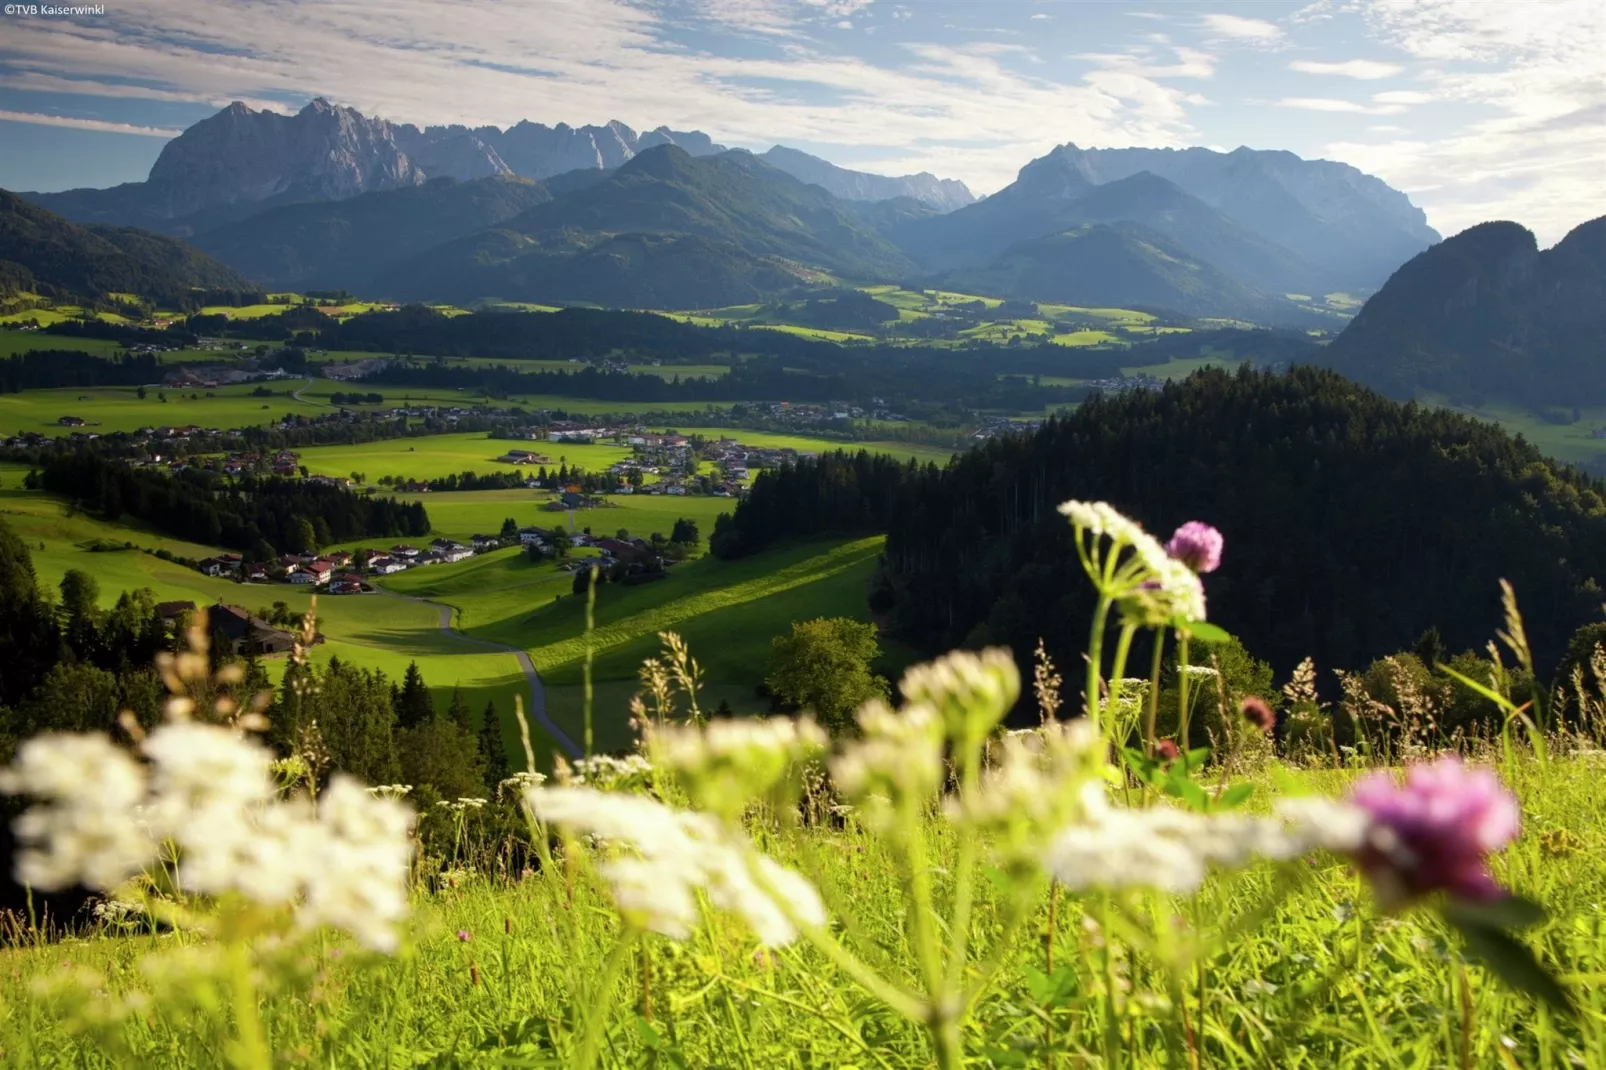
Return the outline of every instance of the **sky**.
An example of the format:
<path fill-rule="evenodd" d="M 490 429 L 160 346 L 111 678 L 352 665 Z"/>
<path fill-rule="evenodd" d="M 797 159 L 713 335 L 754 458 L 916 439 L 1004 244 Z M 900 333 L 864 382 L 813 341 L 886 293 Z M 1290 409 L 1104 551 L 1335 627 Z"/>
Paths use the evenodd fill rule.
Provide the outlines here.
<path fill-rule="evenodd" d="M 1036 0 L 285 0 L 104 0 L 102 14 L 8 15 L 0 19 L 0 188 L 47 191 L 143 180 L 166 140 L 232 101 L 288 113 L 317 95 L 397 122 L 511 125 L 520 120 L 700 129 L 728 146 L 760 150 L 781 142 L 849 167 L 888 174 L 923 171 L 963 179 L 979 195 L 1007 186 L 1023 164 L 1061 144 L 1277 149 L 1350 163 L 1405 191 L 1445 235 L 1489 219 L 1513 219 L 1530 227 L 1547 246 L 1606 206 L 1606 0 L 1316 0 L 1243 2 Z"/>

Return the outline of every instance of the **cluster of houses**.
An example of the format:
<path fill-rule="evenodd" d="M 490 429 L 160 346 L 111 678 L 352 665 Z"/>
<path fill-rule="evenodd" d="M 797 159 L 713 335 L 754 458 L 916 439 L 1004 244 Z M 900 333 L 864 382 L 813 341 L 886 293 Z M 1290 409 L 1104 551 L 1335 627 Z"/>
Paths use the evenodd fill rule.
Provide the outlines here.
<path fill-rule="evenodd" d="M 108 433 L 77 431 L 66 437 L 69 441 L 84 442 L 100 440 L 146 446 L 185 441 L 194 438 L 217 437 L 243 437 L 243 432 L 236 430 L 225 431 L 215 428 L 206 428 L 196 425 L 175 425 L 158 427 L 145 427 L 133 432 L 117 431 Z M 34 431 L 24 431 L 3 440 L 4 445 L 10 447 L 44 447 L 59 439 Z M 78 428 L 90 426 L 84 418 L 73 415 L 64 415 L 54 421 L 55 427 Z"/>
<path fill-rule="evenodd" d="M 284 583 L 322 588 L 333 594 L 357 594 L 371 590 L 363 575 L 388 575 L 411 568 L 462 561 L 481 551 L 497 548 L 510 542 L 497 536 L 478 535 L 468 544 L 445 538 L 434 539 L 425 550 L 402 544 L 383 551 L 332 551 L 322 554 L 287 554 L 272 562 L 247 562 L 237 553 L 225 553 L 200 561 L 198 567 L 206 575 L 249 583 Z"/>
<path fill-rule="evenodd" d="M 1140 375 L 1111 377 L 1087 380 L 1086 385 L 1097 390 L 1115 393 L 1130 390 L 1158 390 L 1164 387 L 1166 381 L 1153 375 L 1141 374 Z"/>
<path fill-rule="evenodd" d="M 353 555 L 343 551 L 335 551 L 324 555 L 315 554 L 285 555 L 272 562 L 246 562 L 240 554 L 226 553 L 199 561 L 198 567 L 205 575 L 250 583 L 267 583 L 280 582 L 324 588 L 335 594 L 358 594 L 366 589 L 359 570 L 353 566 Z"/>
<path fill-rule="evenodd" d="M 1000 416 L 990 417 L 969 436 L 973 441 L 982 441 L 1003 435 L 1035 432 L 1043 423 L 1042 419 L 1018 420 Z"/>
<path fill-rule="evenodd" d="M 162 379 L 165 385 L 175 388 L 208 388 L 262 381 L 290 379 L 294 376 L 280 368 L 260 368 L 245 364 L 228 365 L 224 364 L 180 365 L 166 372 Z"/>

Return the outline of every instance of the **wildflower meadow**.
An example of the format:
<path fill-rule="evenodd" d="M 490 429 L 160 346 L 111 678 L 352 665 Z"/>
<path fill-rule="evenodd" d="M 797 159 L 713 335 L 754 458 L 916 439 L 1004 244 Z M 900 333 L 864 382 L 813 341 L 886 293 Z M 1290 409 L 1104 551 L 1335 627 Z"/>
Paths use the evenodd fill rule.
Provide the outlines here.
<path fill-rule="evenodd" d="M 322 769 L 315 749 L 277 755 L 260 742 L 263 707 L 217 699 L 201 635 L 161 665 L 170 693 L 166 722 L 149 731 L 35 737 L 21 746 L 0 787 L 30 802 L 17 824 L 16 878 L 42 893 L 82 886 L 97 894 L 91 910 L 66 918 L 32 911 L 7 918 L 0 955 L 0 1063 L 23 1066 L 929 1067 L 1606 1067 L 1606 969 L 1603 753 L 1593 732 L 1512 694 L 1512 675 L 1533 670 L 1514 591 L 1487 679 L 1458 678 L 1500 713 L 1497 732 L 1447 737 L 1376 711 L 1338 745 L 1307 673 L 1290 684 L 1285 718 L 1260 698 L 1229 702 L 1216 669 L 1191 663 L 1187 647 L 1227 638 L 1207 617 L 1208 576 L 1231 549 L 1207 523 L 1187 523 L 1164 544 L 1103 502 L 1061 506 L 1096 599 L 1084 665 L 1056 666 L 1041 651 L 1028 681 L 1008 650 L 957 651 L 905 672 L 892 698 L 864 703 L 849 729 L 831 732 L 810 717 L 710 719 L 699 702 L 697 663 L 675 637 L 644 672 L 634 753 L 590 756 L 538 773 L 525 725 L 525 766 L 488 799 L 443 800 L 418 811 L 407 784 L 368 786 Z M 1182 651 L 1174 688 L 1161 687 L 1162 650 Z M 1208 717 L 1210 747 L 1189 746 L 1196 717 Z"/>

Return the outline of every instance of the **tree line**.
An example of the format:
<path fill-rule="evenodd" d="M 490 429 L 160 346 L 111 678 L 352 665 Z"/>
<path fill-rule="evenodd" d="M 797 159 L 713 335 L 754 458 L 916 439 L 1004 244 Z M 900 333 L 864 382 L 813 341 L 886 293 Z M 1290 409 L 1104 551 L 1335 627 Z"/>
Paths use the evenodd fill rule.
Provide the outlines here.
<path fill-rule="evenodd" d="M 1408 645 L 1429 627 L 1438 626 L 1448 649 L 1479 649 L 1501 625 L 1498 581 L 1508 579 L 1529 611 L 1528 634 L 1543 664 L 1554 664 L 1573 630 L 1600 613 L 1606 565 L 1606 484 L 1542 457 L 1532 445 L 1497 428 L 1444 410 L 1394 403 L 1329 371 L 1303 367 L 1285 373 L 1210 370 L 1157 390 L 1098 397 L 1032 435 L 992 438 L 940 470 L 925 468 L 899 488 L 889 513 L 885 561 L 874 590 L 897 630 L 925 649 L 994 641 L 1029 650 L 1041 634 L 1060 656 L 1083 648 L 1092 593 L 1078 566 L 1070 528 L 1054 508 L 1065 499 L 1108 500 L 1162 535 L 1189 518 L 1209 521 L 1225 533 L 1229 550 L 1221 570 L 1208 578 L 1211 618 L 1284 673 L 1308 655 L 1327 668 L 1357 668 Z"/>
<path fill-rule="evenodd" d="M 30 484 L 73 501 L 111 521 L 130 516 L 165 534 L 207 545 L 219 545 L 248 554 L 253 561 L 269 561 L 282 552 L 313 552 L 325 545 L 361 538 L 417 537 L 430 532 L 430 521 L 422 503 L 355 494 L 343 487 L 275 477 L 228 479 L 216 473 L 190 468 L 176 473 L 135 467 L 88 450 L 52 452 L 29 477 Z"/>
<path fill-rule="evenodd" d="M 709 544 L 711 553 L 726 560 L 742 557 L 789 538 L 873 533 L 887 530 L 902 487 L 917 478 L 920 470 L 915 461 L 900 462 L 886 455 L 838 450 L 758 473 L 747 497 L 737 502 L 733 513 L 719 515 Z"/>
<path fill-rule="evenodd" d="M 717 525 L 710 548 L 733 557 L 793 535 L 887 533 L 884 560 L 870 587 L 870 604 L 895 634 L 931 654 L 957 645 L 1004 644 L 1023 654 L 1043 638 L 1062 665 L 1072 663 L 1086 644 L 1092 596 L 1058 503 L 1073 498 L 1110 501 L 1162 536 L 1187 519 L 1205 519 L 1227 534 L 1227 562 L 1208 581 L 1211 617 L 1282 674 L 1308 656 L 1325 668 L 1358 669 L 1404 648 L 1435 625 L 1449 650 L 1480 649 L 1502 624 L 1498 582 L 1507 578 L 1528 610 L 1528 633 L 1542 665 L 1555 665 L 1574 630 L 1600 614 L 1606 565 L 1606 484 L 1547 459 L 1522 438 L 1451 412 L 1391 401 L 1327 371 L 1302 366 L 1285 373 L 1209 370 L 1156 390 L 1097 397 L 1032 434 L 989 439 L 940 469 L 836 453 L 760 476 L 732 516 Z"/>
<path fill-rule="evenodd" d="M 126 354 L 113 358 L 102 358 L 79 350 L 33 349 L 0 360 L 0 392 L 15 393 L 23 390 L 74 387 L 130 386 L 157 382 L 163 374 L 159 359 L 152 353 Z"/>

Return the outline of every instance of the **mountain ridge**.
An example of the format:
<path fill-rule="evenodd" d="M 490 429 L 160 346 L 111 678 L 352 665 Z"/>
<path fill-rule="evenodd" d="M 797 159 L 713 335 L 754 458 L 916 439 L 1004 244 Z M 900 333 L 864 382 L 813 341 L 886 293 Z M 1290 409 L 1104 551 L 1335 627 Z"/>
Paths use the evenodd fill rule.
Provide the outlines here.
<path fill-rule="evenodd" d="M 1601 364 L 1600 338 L 1606 337 L 1606 220 L 1605 216 L 1575 226 L 1555 247 L 1541 251 L 1533 232 L 1512 221 L 1495 221 L 1476 225 L 1426 250 L 1399 268 L 1327 349 L 1325 363 L 1396 398 L 1435 393 L 1477 405 L 1492 399 L 1563 408 L 1606 402 L 1606 367 Z"/>
<path fill-rule="evenodd" d="M 41 208 L 8 191 L 0 190 L 0 283 L 12 291 L 30 289 L 50 297 L 103 298 L 114 293 L 131 293 L 156 302 L 179 298 L 192 289 L 254 290 L 254 284 L 240 273 L 176 239 L 131 228 L 80 225 Z"/>
<path fill-rule="evenodd" d="M 783 145 L 776 145 L 758 156 L 766 162 L 809 184 L 818 185 L 842 200 L 878 202 L 908 197 L 942 211 L 949 211 L 975 202 L 976 198 L 964 182 L 954 179 L 942 179 L 928 172 L 899 176 L 887 176 L 844 168 L 825 160 Z"/>

